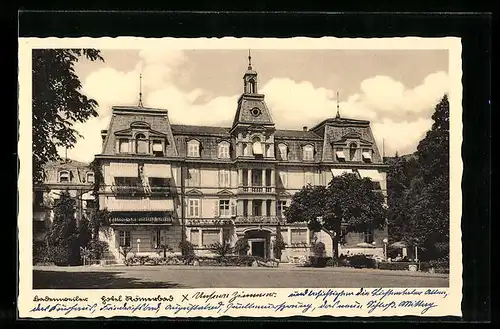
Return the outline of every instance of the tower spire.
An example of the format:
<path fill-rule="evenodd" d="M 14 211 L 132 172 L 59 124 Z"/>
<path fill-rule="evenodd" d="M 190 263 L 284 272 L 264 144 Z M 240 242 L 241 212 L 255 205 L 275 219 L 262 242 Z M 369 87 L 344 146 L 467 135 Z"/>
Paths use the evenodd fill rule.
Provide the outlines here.
<path fill-rule="evenodd" d="M 248 70 L 252 70 L 251 57 L 251 52 L 249 48 L 248 53 L 248 60 L 249 62 L 248 66 Z"/>
<path fill-rule="evenodd" d="M 340 119 L 338 118 L 340 118 L 339 103 L 339 93 L 337 90 L 337 109 L 336 118 Z"/>
<path fill-rule="evenodd" d="M 139 88 L 140 86 L 139 99 L 139 103 L 138 105 L 139 107 L 143 107 L 142 98 L 142 73 L 140 73 L 140 78 L 139 76 L 140 81 L 140 85 Z"/>

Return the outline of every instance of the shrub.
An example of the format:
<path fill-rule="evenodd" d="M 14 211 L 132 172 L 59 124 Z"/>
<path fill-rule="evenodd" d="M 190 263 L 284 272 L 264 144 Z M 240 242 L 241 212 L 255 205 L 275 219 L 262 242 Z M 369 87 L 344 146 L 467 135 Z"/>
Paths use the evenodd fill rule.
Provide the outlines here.
<path fill-rule="evenodd" d="M 313 252 L 315 257 L 325 257 L 326 253 L 326 251 L 325 244 L 322 242 L 318 242 L 313 245 Z"/>
<path fill-rule="evenodd" d="M 45 243 L 34 243 L 33 246 L 33 262 L 34 264 L 47 263 L 51 263 L 52 261 L 52 256 L 50 250 Z"/>
<path fill-rule="evenodd" d="M 382 262 L 378 264 L 378 268 L 380 269 L 387 270 L 398 270 L 402 271 L 407 270 L 409 269 L 409 265 L 417 265 L 417 263 L 413 262 Z"/>
<path fill-rule="evenodd" d="M 179 248 L 181 249 L 182 256 L 185 262 L 189 263 L 194 260 L 195 256 L 194 247 L 192 243 L 188 241 L 184 241 L 179 244 Z"/>
<path fill-rule="evenodd" d="M 333 259 L 330 257 L 322 257 L 310 256 L 308 259 L 307 265 L 309 266 L 316 267 L 326 267 L 329 262 L 329 260 L 332 265 L 333 263 Z"/>
<path fill-rule="evenodd" d="M 173 248 L 166 244 L 162 245 L 161 245 L 157 248 L 158 250 L 158 254 L 163 253 L 163 258 L 166 258 L 167 256 L 167 252 L 173 252 Z"/>
<path fill-rule="evenodd" d="M 273 246 L 273 253 L 275 258 L 279 260 L 281 260 L 282 252 L 286 247 L 286 243 L 284 242 L 283 237 L 279 229 L 276 236 L 276 239 Z"/>
<path fill-rule="evenodd" d="M 449 263 L 446 259 L 442 259 L 440 260 L 433 260 L 426 262 L 422 262 L 420 265 L 420 269 L 423 271 L 429 271 L 432 267 L 436 273 L 450 274 L 449 273 Z"/>
<path fill-rule="evenodd" d="M 225 243 L 221 244 L 220 242 L 217 242 L 209 246 L 209 249 L 214 253 L 220 257 L 224 257 L 227 255 L 232 253 L 233 252 L 233 248 L 231 247 L 229 243 Z"/>
<path fill-rule="evenodd" d="M 63 246 L 55 246 L 51 248 L 50 252 L 50 256 L 52 260 L 56 266 L 68 266 L 69 264 L 69 252 L 67 247 Z"/>
<path fill-rule="evenodd" d="M 89 252 L 89 256 L 91 260 L 100 260 L 104 257 L 105 253 L 109 251 L 109 246 L 107 242 L 105 241 L 95 240 L 91 240 L 88 245 L 87 247 Z"/>
<path fill-rule="evenodd" d="M 361 255 L 354 255 L 346 258 L 348 260 L 350 265 L 355 268 L 376 268 L 376 261 L 372 258 L 368 257 L 365 255 L 359 254 Z"/>
<path fill-rule="evenodd" d="M 247 253 L 250 247 L 248 243 L 248 240 L 244 238 L 241 238 L 237 240 L 233 249 L 234 252 L 238 255 L 242 256 L 247 255 Z"/>

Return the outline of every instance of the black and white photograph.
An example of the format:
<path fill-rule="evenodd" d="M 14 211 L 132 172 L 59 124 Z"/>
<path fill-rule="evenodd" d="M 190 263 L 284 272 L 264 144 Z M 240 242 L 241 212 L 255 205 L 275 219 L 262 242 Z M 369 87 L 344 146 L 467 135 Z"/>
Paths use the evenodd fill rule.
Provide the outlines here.
<path fill-rule="evenodd" d="M 242 39 L 232 43 L 218 39 L 205 44 L 187 41 L 129 42 L 120 47 L 118 40 L 100 42 L 38 43 L 24 53 L 30 65 L 26 116 L 31 123 L 31 139 L 25 159 L 31 159 L 30 189 L 23 202 L 32 201 L 23 220 L 23 272 L 29 272 L 26 290 L 39 296 L 79 295 L 98 290 L 98 304 L 106 291 L 113 291 L 111 311 L 127 311 L 128 304 L 117 295 L 121 291 L 150 292 L 168 299 L 139 305 L 143 312 L 169 302 L 183 308 L 173 291 L 190 291 L 189 299 L 255 313 L 263 290 L 271 298 L 284 289 L 290 292 L 283 296 L 315 295 L 325 296 L 317 308 L 336 312 L 394 308 L 394 312 L 411 311 L 401 305 L 349 303 L 327 298 L 334 288 L 340 297 L 368 289 L 378 289 L 381 296 L 399 295 L 441 297 L 461 287 L 460 214 L 452 211 L 452 177 L 461 181 L 459 144 L 461 119 L 460 95 L 454 94 L 461 77 L 450 70 L 457 61 L 447 47 L 418 46 L 420 42 L 390 42 L 388 47 L 353 47 L 342 39 L 324 40 L 320 48 L 304 39 L 293 42 Z M 225 289 L 235 289 L 242 299 L 221 305 Z M 421 312 L 439 309 L 424 300 L 411 306 Z M 73 307 L 71 316 L 83 316 L 75 306 L 60 304 L 55 308 Z M 305 312 L 304 306 L 289 306 L 288 312 Z M 106 303 L 93 306 L 96 314 L 106 310 Z M 39 311 L 43 304 L 33 302 L 28 311 Z"/>

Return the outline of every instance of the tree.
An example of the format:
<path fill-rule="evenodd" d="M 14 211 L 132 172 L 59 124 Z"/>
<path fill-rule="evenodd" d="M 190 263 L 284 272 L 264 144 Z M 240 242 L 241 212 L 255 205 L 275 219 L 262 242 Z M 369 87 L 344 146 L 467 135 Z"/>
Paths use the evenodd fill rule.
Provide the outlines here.
<path fill-rule="evenodd" d="M 53 224 L 47 236 L 47 240 L 49 247 L 55 251 L 56 259 L 53 260 L 56 264 L 67 265 L 76 265 L 79 261 L 79 239 L 75 214 L 75 209 L 76 201 L 72 198 L 67 190 L 62 192 L 59 199 L 54 206 L 55 207 Z"/>
<path fill-rule="evenodd" d="M 355 174 L 346 173 L 340 176 L 334 176 L 328 187 L 307 185 L 294 195 L 289 208 L 284 212 L 288 222 L 307 222 L 309 228 L 316 232 L 323 230 L 332 237 L 333 253 L 334 257 L 338 259 L 338 244 L 342 236 L 350 232 L 363 232 L 367 230 L 380 228 L 385 225 L 387 212 L 384 206 L 384 198 L 381 192 L 372 190 L 374 185 L 370 178 L 359 179 Z"/>
<path fill-rule="evenodd" d="M 276 259 L 281 260 L 282 254 L 282 252 L 286 247 L 283 237 L 281 233 L 281 227 L 279 223 L 278 224 L 276 230 L 276 238 L 274 242 L 273 249 L 274 256 Z"/>
<path fill-rule="evenodd" d="M 91 61 L 103 60 L 98 49 L 35 49 L 32 53 L 32 89 L 33 101 L 32 105 L 33 119 L 32 123 L 33 129 L 33 139 L 32 143 L 33 157 L 33 178 L 35 182 L 41 182 L 44 178 L 43 165 L 50 161 L 54 161 L 59 159 L 57 147 L 72 148 L 81 135 L 72 127 L 75 122 L 84 122 L 90 118 L 97 116 L 97 102 L 80 93 L 81 83 L 74 70 L 74 65 L 82 56 Z"/>
<path fill-rule="evenodd" d="M 409 193 L 409 208 L 411 231 L 410 238 L 415 241 L 426 250 L 429 258 L 446 257 L 449 249 L 449 190 L 450 186 L 449 181 L 449 104 L 447 94 L 436 106 L 432 118 L 434 122 L 431 129 L 419 144 L 416 153 L 418 161 L 419 172 Z"/>

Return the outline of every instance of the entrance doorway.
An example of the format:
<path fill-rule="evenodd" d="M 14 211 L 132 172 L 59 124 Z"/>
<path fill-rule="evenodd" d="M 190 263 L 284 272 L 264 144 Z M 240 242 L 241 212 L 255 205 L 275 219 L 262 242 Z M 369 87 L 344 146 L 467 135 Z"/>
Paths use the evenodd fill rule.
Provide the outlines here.
<path fill-rule="evenodd" d="M 265 241 L 263 240 L 259 241 L 255 240 L 253 241 L 251 241 L 251 252 L 252 256 L 255 256 L 265 258 Z"/>

